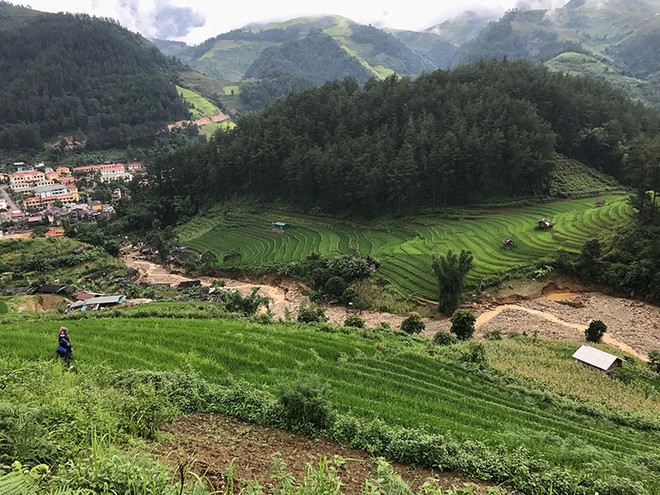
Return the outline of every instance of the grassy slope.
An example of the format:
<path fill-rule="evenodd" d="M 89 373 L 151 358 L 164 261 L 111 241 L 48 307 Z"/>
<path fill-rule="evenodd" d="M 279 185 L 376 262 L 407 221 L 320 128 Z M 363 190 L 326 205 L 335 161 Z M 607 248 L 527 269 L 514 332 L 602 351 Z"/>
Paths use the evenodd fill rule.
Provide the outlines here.
<path fill-rule="evenodd" d="M 299 260 L 314 252 L 327 256 L 357 252 L 375 257 L 381 263 L 380 274 L 401 290 L 423 298 L 435 299 L 436 282 L 431 268 L 432 254 L 470 249 L 475 257 L 474 267 L 469 276 L 469 282 L 476 284 L 510 270 L 531 265 L 561 249 L 577 253 L 585 241 L 630 221 L 633 210 L 622 193 L 605 196 L 606 206 L 594 207 L 594 198 L 557 201 L 517 208 L 477 209 L 461 211 L 453 216 L 425 215 L 402 219 L 381 220 L 367 224 L 357 224 L 266 209 L 256 212 L 237 207 L 226 207 L 196 218 L 181 229 L 180 236 L 183 243 L 202 252 L 209 250 L 216 252 L 220 258 L 231 249 L 238 249 L 242 255 L 240 263 L 245 266 L 260 266 Z M 269 226 L 274 219 L 289 222 L 293 226 L 284 234 L 272 233 Z M 552 231 L 538 231 L 535 223 L 542 217 L 550 218 L 555 226 Z M 503 248 L 502 240 L 509 237 L 518 245 L 512 249 Z"/>
<path fill-rule="evenodd" d="M 451 432 L 459 437 L 505 444 L 510 450 L 524 444 L 534 455 L 541 455 L 554 464 L 600 476 L 621 475 L 642 481 L 650 487 L 660 488 L 657 477 L 638 458 L 660 456 L 660 437 L 658 431 L 641 431 L 629 426 L 615 425 L 607 419 L 595 419 L 567 403 L 550 401 L 521 387 L 491 381 L 487 375 L 457 367 L 449 354 L 461 352 L 451 348 L 434 357 L 428 354 L 427 345 L 418 340 L 383 333 L 366 335 L 319 332 L 313 328 L 277 324 L 265 326 L 246 321 L 154 318 L 87 319 L 64 322 L 70 329 L 79 368 L 84 369 L 85 363 L 103 364 L 119 369 L 172 370 L 186 368 L 195 370 L 211 382 L 222 383 L 230 377 L 244 379 L 254 384 L 273 387 L 300 377 L 315 375 L 328 382 L 333 389 L 332 402 L 337 408 L 367 418 L 380 418 L 388 423 L 404 425 L 439 433 Z M 62 323 L 57 320 L 3 324 L 3 336 L 14 343 L 12 356 L 31 360 L 49 358 L 53 351 L 54 330 Z M 552 378 L 549 385 L 569 381 L 577 388 L 592 387 L 591 372 L 573 364 L 569 357 L 559 353 L 552 366 L 545 369 Z M 628 387 L 622 399 L 641 404 L 637 412 L 657 419 L 660 403 L 657 393 Z M 517 343 L 503 342 L 485 344 L 498 363 L 503 356 L 510 362 L 529 359 L 529 349 L 521 353 Z M 605 397 L 616 393 L 622 384 L 606 379 L 599 382 Z M 599 400 L 591 392 L 586 401 Z M 537 341 L 535 346 L 546 349 Z"/>
<path fill-rule="evenodd" d="M 57 280 L 57 283 L 70 283 L 105 266 L 119 267 L 117 260 L 109 256 L 101 249 L 93 249 L 87 245 L 87 251 L 80 255 L 72 254 L 74 250 L 85 245 L 74 239 L 60 237 L 54 238 L 0 239 L 0 264 L 14 267 L 16 271 L 0 274 L 0 287 L 27 285 L 37 283 L 41 280 L 50 281 Z M 43 265 L 34 264 L 34 271 L 19 272 L 16 269 L 20 264 L 37 258 L 44 259 Z M 64 263 L 62 258 L 71 257 L 70 263 Z M 52 262 L 57 262 L 59 266 L 53 267 Z"/>
<path fill-rule="evenodd" d="M 220 113 L 220 109 L 201 95 L 189 89 L 177 85 L 177 90 L 179 93 L 192 107 L 191 111 L 192 119 L 195 120 L 216 115 Z"/>

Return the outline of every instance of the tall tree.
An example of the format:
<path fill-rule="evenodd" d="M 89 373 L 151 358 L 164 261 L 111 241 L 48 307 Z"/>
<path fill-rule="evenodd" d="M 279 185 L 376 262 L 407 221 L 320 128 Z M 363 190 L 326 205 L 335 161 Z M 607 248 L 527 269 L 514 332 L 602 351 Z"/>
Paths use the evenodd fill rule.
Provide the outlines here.
<path fill-rule="evenodd" d="M 660 216 L 655 211 L 658 206 L 656 197 L 660 186 L 660 134 L 653 137 L 641 135 L 631 142 L 624 170 L 626 180 L 637 189 L 635 205 L 638 209 L 639 220 L 643 223 L 652 223 L 660 221 Z"/>
<path fill-rule="evenodd" d="M 446 315 L 450 315 L 458 308 L 463 290 L 466 275 L 472 266 L 473 256 L 471 252 L 466 250 L 461 250 L 459 256 L 450 249 L 446 254 L 433 257 L 432 267 L 438 279 L 438 308 L 440 312 Z"/>

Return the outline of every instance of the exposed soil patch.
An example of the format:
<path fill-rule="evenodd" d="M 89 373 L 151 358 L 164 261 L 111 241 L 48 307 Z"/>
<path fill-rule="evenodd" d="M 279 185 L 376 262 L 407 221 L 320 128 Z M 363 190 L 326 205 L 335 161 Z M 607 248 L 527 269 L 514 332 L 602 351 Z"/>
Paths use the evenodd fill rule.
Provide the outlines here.
<path fill-rule="evenodd" d="M 482 295 L 480 301 L 465 306 L 478 316 L 476 338 L 491 330 L 499 330 L 505 334 L 512 332 L 532 334 L 536 331 L 542 338 L 555 338 L 584 343 L 584 332 L 590 320 L 602 320 L 608 327 L 604 341 L 645 360 L 648 350 L 660 349 L 660 307 L 595 291 L 600 288 L 583 286 L 567 279 L 557 277 L 554 282 L 528 281 L 520 284 L 503 287 L 495 293 Z M 309 292 L 305 285 L 296 281 L 272 276 L 254 280 L 236 280 L 224 278 L 201 277 L 202 285 L 209 285 L 218 280 L 223 280 L 227 288 L 239 290 L 248 295 L 254 287 L 261 287 L 260 293 L 271 298 L 270 310 L 275 318 L 296 318 L 298 308 Z M 137 268 L 140 274 L 139 280 L 149 283 L 166 283 L 174 285 L 193 278 L 141 258 L 138 252 L 128 252 L 124 257 L 127 266 Z M 385 321 L 393 328 L 398 328 L 406 316 L 370 310 L 359 313 L 367 326 L 374 327 Z M 440 330 L 449 330 L 451 323 L 447 317 L 438 315 L 432 318 L 424 318 L 426 329 L 423 334 L 430 337 Z M 341 305 L 329 305 L 326 313 L 331 323 L 342 324 L 350 313 Z"/>
<path fill-rule="evenodd" d="M 541 337 L 571 340 L 584 343 L 584 331 L 592 320 L 602 320 L 608 327 L 602 341 L 646 361 L 648 350 L 660 349 L 660 307 L 637 301 L 596 293 L 579 293 L 563 292 L 528 300 L 523 300 L 514 305 L 502 305 L 485 309 L 479 314 L 476 324 L 477 336 L 489 331 L 498 330 L 504 333 L 514 332 L 531 334 L 537 332 Z M 573 304 L 565 304 L 568 300 Z"/>
<path fill-rule="evenodd" d="M 320 458 L 324 457 L 329 460 L 341 459 L 338 474 L 342 481 L 342 491 L 347 494 L 359 494 L 367 478 L 373 475 L 373 459 L 362 451 L 343 447 L 335 442 L 305 436 L 236 420 L 225 416 L 208 414 L 195 414 L 184 418 L 164 428 L 169 435 L 164 441 L 153 446 L 153 452 L 163 461 L 173 466 L 183 462 L 198 474 L 206 476 L 216 489 L 224 488 L 226 481 L 224 474 L 232 460 L 236 479 L 245 480 L 258 480 L 268 494 L 268 484 L 273 482 L 270 473 L 275 458 L 279 456 L 288 471 L 300 482 L 306 473 L 308 464 L 318 468 Z M 455 473 L 406 466 L 396 463 L 391 463 L 397 472 L 416 489 L 428 479 L 434 479 L 442 488 L 461 487 L 472 481 Z M 478 484 L 477 493 L 486 493 L 485 485 Z"/>

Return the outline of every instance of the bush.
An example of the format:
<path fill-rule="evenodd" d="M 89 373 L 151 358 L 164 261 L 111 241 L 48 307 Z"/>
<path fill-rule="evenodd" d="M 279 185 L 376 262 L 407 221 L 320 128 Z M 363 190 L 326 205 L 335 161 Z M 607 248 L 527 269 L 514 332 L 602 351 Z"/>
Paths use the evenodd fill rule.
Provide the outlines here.
<path fill-rule="evenodd" d="M 400 328 L 403 331 L 411 335 L 421 333 L 425 328 L 425 324 L 418 313 L 412 312 L 406 319 L 402 321 Z"/>
<path fill-rule="evenodd" d="M 468 340 L 472 337 L 475 330 L 475 323 L 476 319 L 473 313 L 468 310 L 461 310 L 459 309 L 454 312 L 451 318 L 452 325 L 450 331 L 456 335 L 459 340 Z"/>
<path fill-rule="evenodd" d="M 461 360 L 467 363 L 478 365 L 483 365 L 487 362 L 486 355 L 486 350 L 484 344 L 480 342 L 470 342 L 466 348 L 462 350 L 461 355 Z"/>
<path fill-rule="evenodd" d="M 345 305 L 353 308 L 362 310 L 369 308 L 369 304 L 356 288 L 351 286 L 349 287 L 341 294 L 340 299 L 341 303 Z"/>
<path fill-rule="evenodd" d="M 652 350 L 648 352 L 649 362 L 649 368 L 656 373 L 660 373 L 660 350 Z"/>
<path fill-rule="evenodd" d="M 347 287 L 346 281 L 340 276 L 333 276 L 328 279 L 325 283 L 324 287 L 324 291 L 326 295 L 338 297 L 339 298 L 345 291 Z"/>
<path fill-rule="evenodd" d="M 329 399 L 331 391 L 328 385 L 322 382 L 316 377 L 297 380 L 291 384 L 285 383 L 280 386 L 277 392 L 278 403 L 281 407 L 284 420 L 286 426 L 309 433 L 317 433 L 331 424 L 332 418 L 332 412 Z"/>
<path fill-rule="evenodd" d="M 502 340 L 502 335 L 500 330 L 493 330 L 493 331 L 485 333 L 483 337 L 487 340 L 491 340 L 496 341 Z"/>
<path fill-rule="evenodd" d="M 313 304 L 309 304 L 303 303 L 299 308 L 297 320 L 303 323 L 317 323 L 322 322 L 327 320 L 327 317 L 325 315 L 325 309 L 317 305 Z"/>
<path fill-rule="evenodd" d="M 458 342 L 458 339 L 454 335 L 447 331 L 444 330 L 440 330 L 434 334 L 433 338 L 433 342 L 438 345 L 445 346 L 452 345 Z"/>
<path fill-rule="evenodd" d="M 585 337 L 588 342 L 592 342 L 596 343 L 600 342 L 603 336 L 607 329 L 607 325 L 599 320 L 592 320 L 589 325 L 589 326 L 585 331 Z"/>
<path fill-rule="evenodd" d="M 365 322 L 360 316 L 356 315 L 350 315 L 345 319 L 344 324 L 344 326 L 351 327 L 360 328 L 364 328 L 365 326 Z"/>

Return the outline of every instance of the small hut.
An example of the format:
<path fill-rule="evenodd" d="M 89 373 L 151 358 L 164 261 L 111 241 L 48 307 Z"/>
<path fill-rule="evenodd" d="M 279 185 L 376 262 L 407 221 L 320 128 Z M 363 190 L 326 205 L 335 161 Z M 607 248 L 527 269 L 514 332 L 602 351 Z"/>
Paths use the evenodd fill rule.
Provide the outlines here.
<path fill-rule="evenodd" d="M 515 246 L 515 242 L 511 239 L 509 238 L 507 238 L 503 240 L 503 246 L 507 248 L 512 248 Z"/>
<path fill-rule="evenodd" d="M 597 199 L 595 202 L 595 206 L 597 207 L 601 207 L 605 205 L 606 204 L 605 200 L 601 198 L 602 199 Z"/>
<path fill-rule="evenodd" d="M 543 229 L 548 229 L 552 227 L 552 223 L 546 218 L 542 218 L 537 222 L 538 228 Z"/>
<path fill-rule="evenodd" d="M 621 366 L 622 360 L 616 356 L 592 347 L 583 345 L 571 356 L 576 360 L 576 362 L 590 368 L 608 373 Z"/>
<path fill-rule="evenodd" d="M 275 232 L 282 233 L 286 231 L 290 226 L 289 224 L 281 221 L 275 221 L 273 222 L 272 223 L 272 231 Z"/>

